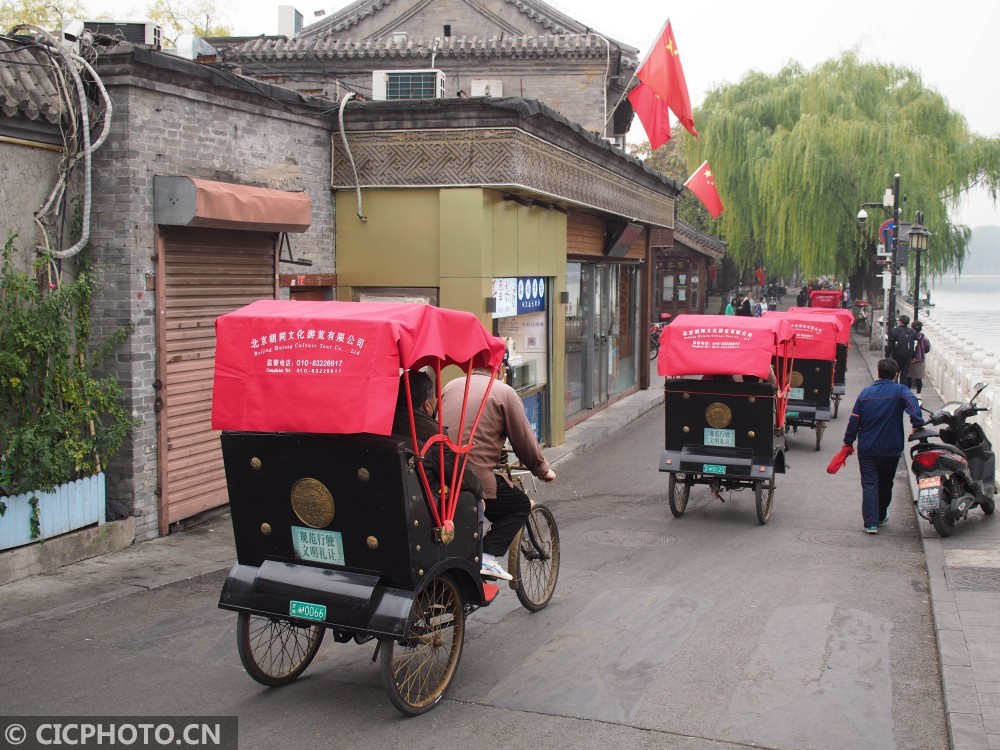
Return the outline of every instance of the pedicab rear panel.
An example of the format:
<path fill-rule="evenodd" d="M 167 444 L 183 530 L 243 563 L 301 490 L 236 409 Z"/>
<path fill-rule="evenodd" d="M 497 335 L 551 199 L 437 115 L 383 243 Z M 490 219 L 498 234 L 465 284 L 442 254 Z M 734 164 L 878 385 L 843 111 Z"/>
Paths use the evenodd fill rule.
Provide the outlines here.
<path fill-rule="evenodd" d="M 768 383 L 747 383 L 677 378 L 665 380 L 664 387 L 665 421 L 665 449 L 661 457 L 660 470 L 752 479 L 770 479 L 776 471 L 784 472 L 783 462 L 775 462 L 781 437 L 776 436 L 776 389 Z"/>

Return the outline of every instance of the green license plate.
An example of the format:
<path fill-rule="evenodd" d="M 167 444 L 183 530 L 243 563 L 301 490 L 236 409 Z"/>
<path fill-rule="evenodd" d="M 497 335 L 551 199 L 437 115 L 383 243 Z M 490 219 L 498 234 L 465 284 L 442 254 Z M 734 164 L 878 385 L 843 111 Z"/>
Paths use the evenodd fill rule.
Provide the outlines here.
<path fill-rule="evenodd" d="M 294 526 L 291 526 L 293 546 L 296 558 L 317 562 L 340 565 L 346 565 L 341 533 L 336 531 L 323 530 Z"/>
<path fill-rule="evenodd" d="M 786 417 L 791 417 L 795 418 L 799 417 L 799 412 L 797 411 L 790 411 L 786 412 Z"/>
<path fill-rule="evenodd" d="M 709 474 L 726 474 L 726 467 L 723 465 L 707 464 L 703 464 L 703 472 Z"/>
<path fill-rule="evenodd" d="M 290 616 L 301 619 L 306 619 L 316 621 L 323 621 L 326 619 L 327 609 L 325 605 L 302 602 L 292 600 L 289 604 L 289 612 Z"/>

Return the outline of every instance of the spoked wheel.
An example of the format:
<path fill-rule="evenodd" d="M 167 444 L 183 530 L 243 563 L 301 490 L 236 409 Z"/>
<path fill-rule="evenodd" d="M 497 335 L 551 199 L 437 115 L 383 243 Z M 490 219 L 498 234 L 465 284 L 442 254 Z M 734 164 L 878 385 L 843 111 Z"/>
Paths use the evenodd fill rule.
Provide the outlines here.
<path fill-rule="evenodd" d="M 404 715 L 415 716 L 430 710 L 440 701 L 454 677 L 461 656 L 464 639 L 464 610 L 459 590 L 450 577 L 442 576 L 432 580 L 417 595 L 411 608 L 404 637 L 400 640 L 382 639 L 379 646 L 382 676 L 391 702 Z"/>
<path fill-rule="evenodd" d="M 772 510 L 774 489 L 774 480 L 759 481 L 755 485 L 755 496 L 757 517 L 760 525 L 765 525 L 768 521 Z"/>
<path fill-rule="evenodd" d="M 684 475 L 671 472 L 668 481 L 668 493 L 670 510 L 675 517 L 681 517 L 685 511 L 689 499 L 690 487 L 684 480 Z"/>
<path fill-rule="evenodd" d="M 301 626 L 285 620 L 259 616 L 242 612 L 238 614 L 237 633 L 238 651 L 244 668 L 253 679 L 266 686 L 281 686 L 297 678 L 313 660 L 323 640 L 325 628 L 318 626 Z"/>
<path fill-rule="evenodd" d="M 815 426 L 816 444 L 815 450 L 819 451 L 821 448 L 822 437 L 827 425 L 827 421 L 817 421 Z"/>
<path fill-rule="evenodd" d="M 930 514 L 930 519 L 933 526 L 937 532 L 941 537 L 948 537 L 953 534 L 955 522 L 950 510 L 940 510 Z"/>
<path fill-rule="evenodd" d="M 834 395 L 833 398 L 833 405 L 832 418 L 835 419 L 838 417 L 839 409 L 840 402 L 842 397 L 841 395 Z"/>
<path fill-rule="evenodd" d="M 535 612 L 545 607 L 553 595 L 558 576 L 560 560 L 560 544 L 558 531 L 554 517 L 550 510 L 544 505 L 536 504 L 532 508 L 525 525 L 518 533 L 511 546 L 508 556 L 508 570 L 514 577 L 511 583 L 521 604 L 530 611 Z"/>

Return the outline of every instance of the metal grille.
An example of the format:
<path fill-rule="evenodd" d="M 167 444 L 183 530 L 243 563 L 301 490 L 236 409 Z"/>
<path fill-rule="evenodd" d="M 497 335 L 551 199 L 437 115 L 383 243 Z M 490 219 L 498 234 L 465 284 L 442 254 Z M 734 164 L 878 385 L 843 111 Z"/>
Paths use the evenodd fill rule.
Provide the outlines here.
<path fill-rule="evenodd" d="M 436 98 L 437 75 L 432 72 L 410 73 L 387 73 L 386 92 L 386 100 L 432 99 Z"/>

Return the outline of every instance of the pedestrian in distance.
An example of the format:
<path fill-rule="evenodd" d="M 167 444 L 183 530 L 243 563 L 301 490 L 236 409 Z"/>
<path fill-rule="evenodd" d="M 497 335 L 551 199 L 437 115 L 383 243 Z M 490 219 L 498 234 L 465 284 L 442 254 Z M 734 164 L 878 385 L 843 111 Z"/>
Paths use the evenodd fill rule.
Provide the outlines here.
<path fill-rule="evenodd" d="M 724 311 L 724 315 L 736 315 L 736 299 L 732 297 L 727 304 Z"/>
<path fill-rule="evenodd" d="M 898 317 L 898 325 L 889 332 L 884 355 L 895 360 L 899 369 L 899 382 L 905 384 L 909 383 L 909 368 L 914 356 L 916 349 L 917 332 L 909 326 L 910 318 L 904 314 Z"/>
<path fill-rule="evenodd" d="M 910 363 L 907 385 L 919 395 L 922 391 L 922 381 L 925 376 L 926 364 L 926 355 L 931 349 L 931 343 L 922 330 L 923 324 L 919 321 L 914 321 L 910 326 L 916 333 L 916 342 L 914 355 Z"/>
<path fill-rule="evenodd" d="M 913 392 L 898 381 L 899 368 L 895 360 L 884 357 L 877 364 L 878 379 L 859 393 L 845 432 L 843 443 L 851 447 L 858 440 L 857 454 L 861 477 L 863 527 L 866 534 L 878 534 L 878 527 L 888 522 L 888 508 L 891 503 L 894 477 L 904 447 L 903 414 L 908 413 L 914 431 L 923 424 L 922 412 Z"/>
<path fill-rule="evenodd" d="M 752 299 L 749 294 L 741 292 L 737 297 L 736 316 L 753 317 L 753 306 Z"/>

